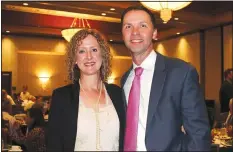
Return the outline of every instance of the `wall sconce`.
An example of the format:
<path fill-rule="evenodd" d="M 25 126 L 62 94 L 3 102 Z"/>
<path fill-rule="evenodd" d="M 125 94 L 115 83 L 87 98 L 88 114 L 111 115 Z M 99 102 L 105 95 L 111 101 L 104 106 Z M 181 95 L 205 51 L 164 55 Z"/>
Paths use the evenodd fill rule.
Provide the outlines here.
<path fill-rule="evenodd" d="M 41 86 L 43 90 L 46 90 L 46 85 L 50 77 L 46 76 L 39 76 L 39 80 L 40 80 L 42 86 Z"/>
<path fill-rule="evenodd" d="M 43 76 L 39 77 L 39 78 L 42 83 L 46 83 L 49 79 L 49 77 L 41 77 Z"/>
<path fill-rule="evenodd" d="M 115 80 L 115 78 L 111 77 L 109 77 L 107 81 L 109 84 L 113 84 Z"/>

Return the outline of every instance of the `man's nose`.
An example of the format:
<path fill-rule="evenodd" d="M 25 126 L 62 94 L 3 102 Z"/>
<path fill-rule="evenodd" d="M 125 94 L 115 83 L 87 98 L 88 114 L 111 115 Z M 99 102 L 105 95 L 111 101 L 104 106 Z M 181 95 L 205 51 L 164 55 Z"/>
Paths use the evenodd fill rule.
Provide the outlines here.
<path fill-rule="evenodd" d="M 139 29 L 136 27 L 134 27 L 133 30 L 133 35 L 135 35 L 139 34 Z"/>

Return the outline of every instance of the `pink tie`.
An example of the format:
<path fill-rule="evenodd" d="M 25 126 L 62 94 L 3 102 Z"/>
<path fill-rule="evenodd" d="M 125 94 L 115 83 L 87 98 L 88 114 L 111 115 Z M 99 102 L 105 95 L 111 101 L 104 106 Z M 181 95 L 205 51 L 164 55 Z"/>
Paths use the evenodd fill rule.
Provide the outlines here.
<path fill-rule="evenodd" d="M 128 103 L 127 112 L 126 125 L 126 129 L 124 141 L 124 151 L 136 151 L 137 143 L 138 122 L 139 118 L 139 113 L 140 95 L 140 77 L 143 71 L 143 68 L 139 67 L 137 68 L 135 68 L 135 76 L 130 90 Z"/>

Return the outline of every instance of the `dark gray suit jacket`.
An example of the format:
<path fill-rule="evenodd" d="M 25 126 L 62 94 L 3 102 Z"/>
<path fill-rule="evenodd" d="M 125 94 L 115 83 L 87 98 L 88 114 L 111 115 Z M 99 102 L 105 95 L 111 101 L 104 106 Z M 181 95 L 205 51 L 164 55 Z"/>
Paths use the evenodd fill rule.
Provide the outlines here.
<path fill-rule="evenodd" d="M 210 133 L 210 128 L 208 120 L 207 112 L 203 96 L 199 84 L 198 75 L 194 67 L 182 60 L 166 57 L 156 52 L 157 56 L 150 94 L 150 98 L 148 110 L 147 123 L 146 129 L 145 144 L 148 151 L 196 151 L 198 150 L 203 151 L 210 151 L 211 142 Z M 132 68 L 122 77 L 122 89 Z M 185 136 L 181 130 L 181 125 L 183 125 L 187 134 Z M 126 102 L 125 94 L 123 97 Z"/>

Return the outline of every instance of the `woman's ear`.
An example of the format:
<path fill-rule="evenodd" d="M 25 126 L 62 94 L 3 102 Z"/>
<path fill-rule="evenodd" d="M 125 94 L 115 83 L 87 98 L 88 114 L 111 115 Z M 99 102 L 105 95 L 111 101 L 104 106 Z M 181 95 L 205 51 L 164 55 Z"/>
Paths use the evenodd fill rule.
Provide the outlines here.
<path fill-rule="evenodd" d="M 78 69 L 78 67 L 77 63 L 75 63 L 74 68 L 74 69 Z"/>

